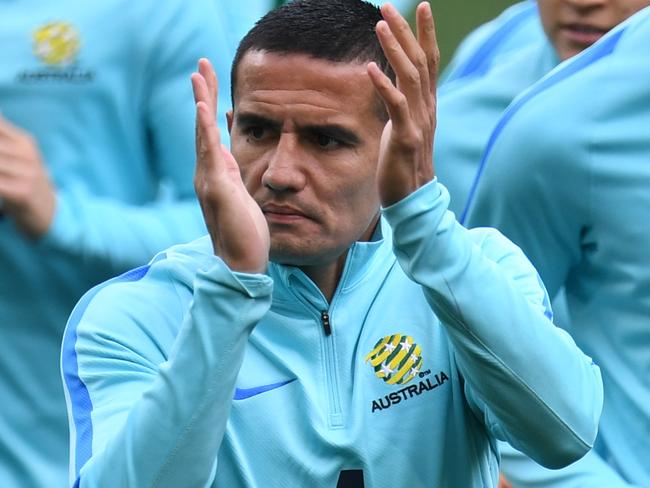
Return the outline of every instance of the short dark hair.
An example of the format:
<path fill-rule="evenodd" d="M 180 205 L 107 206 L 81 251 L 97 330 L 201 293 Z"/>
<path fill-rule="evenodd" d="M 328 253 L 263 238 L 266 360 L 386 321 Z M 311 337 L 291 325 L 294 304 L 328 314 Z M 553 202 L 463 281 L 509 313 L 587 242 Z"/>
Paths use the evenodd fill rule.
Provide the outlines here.
<path fill-rule="evenodd" d="M 376 24 L 383 18 L 380 9 L 368 2 L 361 0 L 295 0 L 273 10 L 260 19 L 241 41 L 237 50 L 231 69 L 231 100 L 234 108 L 238 67 L 245 54 L 250 50 L 292 54 L 304 54 L 314 58 L 338 62 L 367 62 L 374 61 L 383 72 L 395 83 L 395 75 L 381 47 L 375 31 Z M 381 103 L 380 114 L 382 118 L 388 118 L 383 103 Z"/>

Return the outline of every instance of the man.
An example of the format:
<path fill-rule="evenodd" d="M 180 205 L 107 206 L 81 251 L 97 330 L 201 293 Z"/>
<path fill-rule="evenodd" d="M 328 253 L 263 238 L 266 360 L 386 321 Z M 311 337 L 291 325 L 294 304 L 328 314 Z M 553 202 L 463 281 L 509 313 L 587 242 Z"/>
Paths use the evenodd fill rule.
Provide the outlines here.
<path fill-rule="evenodd" d="M 561 467 L 588 451 L 599 415 L 601 390 L 598 370 L 548 318 L 547 297 L 535 272 L 516 247 L 491 230 L 467 231 L 447 212 L 448 194 L 435 179 L 431 163 L 435 118 L 435 82 L 438 57 L 431 11 L 426 2 L 417 6 L 417 39 L 392 5 L 377 8 L 358 0 L 295 1 L 265 16 L 242 41 L 232 67 L 233 110 L 229 117 L 232 154 L 222 147 L 215 123 L 217 80 L 206 59 L 192 79 L 197 103 L 197 165 L 195 183 L 210 235 L 194 243 L 170 249 L 148 265 L 92 290 L 79 304 L 70 319 L 63 347 L 63 373 L 68 393 L 73 446 L 72 479 L 81 486 L 399 486 L 474 487 L 494 485 L 498 472 L 495 438 L 505 438 L 546 466 Z"/>
<path fill-rule="evenodd" d="M 192 186 L 194 143 L 192 93 L 186 82 L 199 56 L 213 56 L 219 62 L 226 49 L 215 5 L 207 0 L 189 3 L 181 1 L 93 2 L 68 0 L 37 4 L 20 1 L 0 2 L 0 92 L 0 338 L 0 487 L 37 488 L 62 486 L 67 482 L 68 438 L 65 401 L 58 370 L 62 332 L 73 306 L 90 287 L 143 262 L 174 243 L 191 240 L 206 232 Z"/>
<path fill-rule="evenodd" d="M 635 1 L 560 1 L 542 0 L 538 2 L 527 1 L 512 6 L 496 19 L 473 32 L 462 44 L 445 74 L 438 98 L 438 124 L 435 148 L 437 173 L 451 193 L 450 208 L 462 222 L 467 222 L 468 199 L 476 190 L 477 176 L 486 147 L 490 144 L 493 130 L 504 112 L 514 99 L 555 68 L 558 64 L 592 45 L 609 30 L 649 3 L 645 0 Z M 605 486 L 609 488 L 629 486 L 618 471 L 593 451 L 567 469 L 550 471 L 527 461 L 506 445 L 502 445 L 502 468 L 522 488 L 529 487 Z M 554 323 L 570 328 L 564 289 L 560 288 L 553 299 Z M 488 205 L 490 200 L 481 200 Z M 513 143 L 521 143 L 512 138 Z"/>
<path fill-rule="evenodd" d="M 440 121 L 435 147 L 438 163 L 438 175 L 452 194 L 450 208 L 462 223 L 466 222 L 468 202 L 483 154 L 495 126 L 504 111 L 515 98 L 562 62 L 592 45 L 609 30 L 649 4 L 648 0 L 591 0 L 587 1 L 567 0 L 528 0 L 511 6 L 498 17 L 475 30 L 462 43 L 444 74 L 439 92 L 438 117 Z"/>
<path fill-rule="evenodd" d="M 550 40 L 562 58 L 573 57 L 519 97 L 498 124 L 484 160 L 475 198 L 471 203 L 469 225 L 495 225 L 520 245 L 539 270 L 551 294 L 564 285 L 571 319 L 566 326 L 581 347 L 593 357 L 603 370 L 605 401 L 598 439 L 592 455 L 569 469 L 553 472 L 537 467 L 509 452 L 502 467 L 515 486 L 558 487 L 589 486 L 650 486 L 650 430 L 648 346 L 650 342 L 648 291 L 650 287 L 649 264 L 650 235 L 644 220 L 650 204 L 647 191 L 650 181 L 647 163 L 650 153 L 647 130 L 650 123 L 647 51 L 644 47 L 650 39 L 650 11 L 646 8 L 603 37 L 602 33 L 645 2 L 592 2 L 592 17 L 579 24 L 571 24 L 564 9 L 551 9 L 552 4 L 563 2 L 540 1 L 540 11 Z M 597 38 L 601 39 L 579 55 L 573 56 L 578 48 Z M 581 29 L 567 27 L 580 24 Z"/>

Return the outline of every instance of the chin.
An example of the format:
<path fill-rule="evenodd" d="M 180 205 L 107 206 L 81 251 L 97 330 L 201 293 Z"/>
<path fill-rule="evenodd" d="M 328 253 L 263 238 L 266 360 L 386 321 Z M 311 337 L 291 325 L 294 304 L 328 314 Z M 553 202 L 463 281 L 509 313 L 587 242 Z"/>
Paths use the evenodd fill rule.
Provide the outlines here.
<path fill-rule="evenodd" d="M 277 264 L 300 267 L 303 266 L 311 266 L 320 264 L 318 257 L 303 253 L 294 252 L 284 249 L 285 250 L 277 251 L 271 250 L 270 255 L 270 261 Z"/>
<path fill-rule="evenodd" d="M 343 252 L 339 252 L 328 250 L 319 250 L 319 252 L 313 252 L 314 246 L 310 246 L 306 243 L 300 246 L 293 246 L 285 244 L 281 245 L 272 242 L 270 253 L 270 261 L 279 264 L 299 267 L 312 266 L 325 266 L 331 264 L 336 261 Z"/>
<path fill-rule="evenodd" d="M 271 246 L 269 256 L 271 261 L 278 264 L 298 266 L 310 261 L 310 255 L 303 248 L 291 245 L 287 243 L 278 243 L 273 241 L 273 238 L 271 241 Z"/>

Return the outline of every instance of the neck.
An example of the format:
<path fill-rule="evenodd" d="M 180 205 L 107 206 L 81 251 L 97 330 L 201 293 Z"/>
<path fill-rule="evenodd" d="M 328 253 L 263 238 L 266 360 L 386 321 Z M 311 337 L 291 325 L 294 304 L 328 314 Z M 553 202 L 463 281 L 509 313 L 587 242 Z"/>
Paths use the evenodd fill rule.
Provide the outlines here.
<path fill-rule="evenodd" d="M 347 251 L 334 262 L 330 264 L 322 266 L 300 266 L 300 268 L 314 283 L 321 291 L 328 302 L 332 302 L 331 301 L 341 278 L 347 255 Z"/>
<path fill-rule="evenodd" d="M 314 283 L 321 291 L 328 302 L 331 302 L 342 275 L 348 253 L 348 249 L 336 259 L 328 264 L 318 265 L 304 265 L 299 267 Z M 379 222 L 379 211 L 372 218 L 369 225 L 357 241 L 369 241 L 371 238 Z"/>

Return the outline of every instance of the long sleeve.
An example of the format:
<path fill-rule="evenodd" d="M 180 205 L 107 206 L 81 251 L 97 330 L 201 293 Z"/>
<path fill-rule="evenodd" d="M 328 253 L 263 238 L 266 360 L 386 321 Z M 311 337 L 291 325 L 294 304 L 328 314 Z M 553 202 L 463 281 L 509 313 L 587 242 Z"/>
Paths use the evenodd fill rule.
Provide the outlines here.
<path fill-rule="evenodd" d="M 230 107 L 229 72 L 231 59 L 226 36 L 227 23 L 212 0 L 200 0 L 191 4 L 175 0 L 158 5 L 147 2 L 125 12 L 125 23 L 132 27 L 121 35 L 136 37 L 130 47 L 133 53 L 124 54 L 119 73 L 102 74 L 102 82 L 112 86 L 104 97 L 95 99 L 93 118 L 106 122 L 104 130 L 97 134 L 97 146 L 106 146 L 103 151 L 87 150 L 84 145 L 79 150 L 87 160 L 83 164 L 83 171 L 93 172 L 80 178 L 68 173 L 57 184 L 57 201 L 54 221 L 41 243 L 47 248 L 73 255 L 83 260 L 108 264 L 116 273 L 147 262 L 158 252 L 176 243 L 191 241 L 206 232 L 193 187 L 194 159 L 194 105 L 190 77 L 200 57 L 209 57 L 217 69 L 219 80 L 219 121 L 223 142 L 229 143 L 224 113 Z M 94 137 L 89 129 L 85 137 Z"/>
<path fill-rule="evenodd" d="M 449 199 L 446 190 L 435 180 L 383 212 L 393 230 L 395 251 L 401 266 L 412 280 L 421 285 L 432 308 L 446 328 L 465 382 L 466 394 L 470 403 L 489 429 L 497 438 L 508 441 L 544 466 L 555 468 L 567 465 L 585 454 L 594 442 L 603 401 L 603 392 L 599 369 L 577 347 L 568 334 L 552 324 L 547 295 L 536 272 L 518 248 L 495 231 L 483 229 L 469 231 L 457 223 L 447 208 Z"/>
<path fill-rule="evenodd" d="M 226 426 L 238 373 L 250 332 L 269 308 L 272 282 L 267 276 L 232 273 L 220 259 L 212 257 L 196 275 L 192 293 L 189 286 L 171 282 L 165 261 L 131 272 L 89 292 L 72 314 L 64 340 L 62 366 L 73 434 L 71 476 L 75 486 L 88 487 L 126 486 L 141 487 L 208 486 L 214 477 L 217 455 Z"/>
<path fill-rule="evenodd" d="M 650 174 L 647 164 L 650 142 L 647 131 L 649 115 L 648 69 L 646 65 L 650 10 L 644 9 L 611 31 L 598 43 L 562 64 L 547 78 L 523 94 L 494 137 L 468 218 L 469 226 L 493 225 L 522 248 L 539 272 L 552 296 L 560 287 L 565 287 L 570 319 L 566 326 L 576 341 L 598 364 L 603 374 L 605 401 L 595 451 L 621 476 L 643 486 L 650 486 L 648 436 L 638 426 L 650 420 L 647 358 L 649 302 L 648 248 L 650 241 L 647 222 Z"/>
<path fill-rule="evenodd" d="M 548 470 L 535 463 L 529 458 L 506 443 L 500 443 L 501 461 L 500 468 L 510 482 L 518 488 L 582 488 L 586 487 L 595 488 L 641 488 L 637 485 L 628 483 L 607 463 L 593 450 L 589 452 L 581 459 L 561 470 Z"/>

